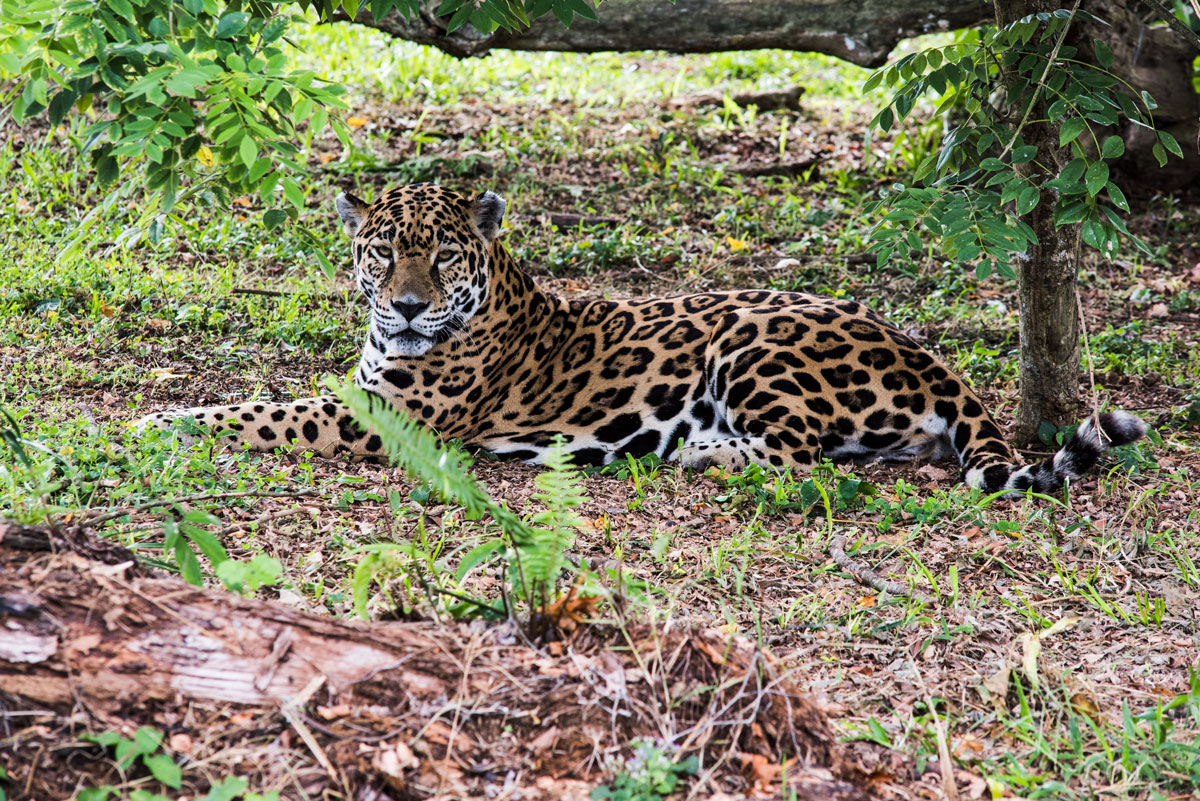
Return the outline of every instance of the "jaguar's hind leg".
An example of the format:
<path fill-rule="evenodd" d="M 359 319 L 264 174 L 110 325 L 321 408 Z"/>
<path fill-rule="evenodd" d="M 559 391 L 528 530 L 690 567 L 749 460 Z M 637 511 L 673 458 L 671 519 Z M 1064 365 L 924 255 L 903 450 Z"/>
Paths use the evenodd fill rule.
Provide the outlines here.
<path fill-rule="evenodd" d="M 936 452 L 944 430 L 923 425 L 933 407 L 914 369 L 933 369 L 933 358 L 913 350 L 909 358 L 915 367 L 903 366 L 891 388 L 885 370 L 904 362 L 898 346 L 903 336 L 872 317 L 854 303 L 843 309 L 817 305 L 795 308 L 744 309 L 728 314 L 715 329 L 704 354 L 708 395 L 730 436 L 690 442 L 683 453 L 684 462 L 722 464 L 739 469 L 749 463 L 808 471 L 824 456 L 836 460 L 901 459 Z"/>

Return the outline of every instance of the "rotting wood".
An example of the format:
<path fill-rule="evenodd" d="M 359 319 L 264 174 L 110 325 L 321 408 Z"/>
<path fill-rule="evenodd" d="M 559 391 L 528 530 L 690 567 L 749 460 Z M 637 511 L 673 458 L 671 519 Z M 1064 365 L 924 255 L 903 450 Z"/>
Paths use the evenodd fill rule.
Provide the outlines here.
<path fill-rule="evenodd" d="M 35 526 L 17 524 L 0 520 L 0 547 L 16 550 L 35 552 L 73 552 L 106 565 L 133 564 L 136 558 L 132 552 L 114 542 L 91 537 L 85 529 L 77 525 Z"/>
<path fill-rule="evenodd" d="M 732 747 L 776 762 L 799 753 L 803 761 L 788 771 L 789 787 L 803 788 L 806 799 L 872 799 L 870 779 L 848 761 L 819 708 L 777 661 L 746 638 L 713 629 L 627 628 L 627 637 L 606 627 L 585 627 L 553 656 L 524 647 L 508 628 L 426 623 L 358 623 L 300 612 L 286 606 L 188 586 L 177 579 L 138 576 L 130 565 L 102 567 L 74 553 L 31 554 L 0 545 L 0 638 L 0 704 L 67 714 L 85 708 L 98 728 L 161 724 L 190 706 L 272 708 L 279 736 L 290 728 L 302 735 L 291 746 L 293 759 L 324 755 L 321 775 L 331 763 L 351 786 L 390 786 L 423 797 L 431 764 L 489 764 L 487 775 L 502 776 L 537 765 L 544 776 L 564 775 L 584 764 L 593 766 L 574 777 L 598 779 L 602 754 L 617 754 L 634 737 L 679 734 L 700 754 Z M 396 752 L 423 756 L 397 775 L 380 776 L 380 765 L 396 766 Z M 484 779 L 457 769 L 455 780 L 466 794 L 482 793 Z M 307 701 L 325 712 L 320 727 L 296 709 Z M 0 752 L 18 783 L 26 760 Z M 551 724 L 560 730 L 550 747 L 537 737 Z M 683 694 L 670 703 L 661 697 L 664 686 Z M 442 719 L 456 720 L 452 735 L 443 733 Z M 529 749 L 535 741 L 546 751 L 535 760 Z M 375 754 L 386 746 L 391 758 Z"/>

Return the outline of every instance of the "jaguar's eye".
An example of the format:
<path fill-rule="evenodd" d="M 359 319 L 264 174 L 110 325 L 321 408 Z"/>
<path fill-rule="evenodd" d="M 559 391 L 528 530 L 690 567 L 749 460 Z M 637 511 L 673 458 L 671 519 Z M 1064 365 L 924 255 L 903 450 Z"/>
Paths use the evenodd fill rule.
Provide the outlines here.
<path fill-rule="evenodd" d="M 461 255 L 459 251 L 449 250 L 440 250 L 435 259 L 436 266 L 440 268 L 451 264 L 458 259 Z"/>
<path fill-rule="evenodd" d="M 393 258 L 393 252 L 391 248 L 379 246 L 373 248 L 374 254 L 380 259 L 386 262 L 391 262 Z"/>

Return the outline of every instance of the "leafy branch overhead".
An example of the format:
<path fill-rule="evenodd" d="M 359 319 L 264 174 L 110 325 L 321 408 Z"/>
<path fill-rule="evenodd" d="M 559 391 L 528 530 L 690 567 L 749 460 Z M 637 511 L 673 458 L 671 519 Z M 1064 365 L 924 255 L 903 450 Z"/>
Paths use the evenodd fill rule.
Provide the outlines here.
<path fill-rule="evenodd" d="M 939 100 L 934 114 L 949 121 L 940 149 L 919 163 L 911 185 L 896 184 L 875 208 L 887 211 L 871 238 L 879 263 L 920 251 L 931 234 L 947 258 L 957 262 L 976 261 L 981 279 L 995 270 L 1006 277 L 1015 278 L 1010 259 L 1037 241 L 1033 231 L 1021 218 L 1043 202 L 1053 202 L 1055 225 L 1080 224 L 1083 242 L 1111 257 L 1122 235 L 1144 250 L 1145 246 L 1128 230 L 1119 213 L 1131 210 L 1123 192 L 1110 178 L 1109 161 L 1124 155 L 1124 139 L 1112 132 L 1122 119 L 1155 132 L 1153 155 L 1164 166 L 1169 154 L 1182 157 L 1180 145 L 1168 132 L 1154 129 L 1155 99 L 1113 71 L 1113 55 L 1106 42 L 1093 40 L 1094 63 L 1065 39 L 1075 21 L 1104 22 L 1087 12 L 1062 9 L 1028 16 L 1007 26 L 964 32 L 956 43 L 911 54 L 871 75 L 863 88 L 892 87 L 891 95 L 871 123 L 885 132 L 909 115 L 928 91 Z M 1045 104 L 1046 122 L 1058 127 L 1058 148 L 1067 150 L 1063 163 L 1022 136 L 1038 104 Z"/>
<path fill-rule="evenodd" d="M 349 130 L 339 116 L 345 109 L 343 90 L 310 71 L 291 68 L 284 42 L 289 25 L 311 24 L 310 6 L 322 22 L 341 9 L 353 18 L 360 6 L 359 0 L 329 0 L 268 3 L 235 0 L 6 0 L 0 3 L 0 79 L 15 78 L 0 99 L 0 109 L 19 123 L 43 115 L 54 127 L 66 123 L 72 141 L 90 161 L 100 185 L 115 188 L 93 220 L 139 189 L 147 192 L 127 237 L 145 236 L 158 243 L 170 222 L 180 223 L 182 210 L 194 205 L 229 209 L 233 198 L 248 195 L 261 201 L 263 223 L 270 229 L 298 216 L 305 204 L 305 150 L 329 126 L 346 148 L 350 147 Z M 595 19 L 594 10 L 581 0 L 444 0 L 435 13 L 448 17 L 451 30 L 469 22 L 484 32 L 527 26 L 533 18 L 552 12 L 566 25 L 577 15 Z M 368 6 L 377 19 L 395 10 L 409 17 L 420 10 L 420 0 L 372 0 Z"/>

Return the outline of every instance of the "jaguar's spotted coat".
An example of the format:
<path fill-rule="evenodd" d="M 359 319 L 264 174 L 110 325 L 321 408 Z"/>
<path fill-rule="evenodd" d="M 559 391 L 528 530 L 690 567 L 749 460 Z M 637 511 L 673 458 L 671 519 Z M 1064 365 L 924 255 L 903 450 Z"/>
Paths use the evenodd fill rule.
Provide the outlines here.
<path fill-rule="evenodd" d="M 760 291 L 719 292 L 630 301 L 567 301 L 540 289 L 515 263 L 497 238 L 506 202 L 489 191 L 471 200 L 431 184 L 389 190 L 370 206 L 350 195 L 340 195 L 336 205 L 352 241 L 356 280 L 371 305 L 373 317 L 354 380 L 442 433 L 507 457 L 539 462 L 555 434 L 565 434 L 577 463 L 606 463 L 628 452 L 638 456 L 653 452 L 694 466 L 715 463 L 737 468 L 749 462 L 805 469 L 820 459 L 929 459 L 953 452 L 962 461 L 965 482 L 991 491 L 1010 489 L 1052 490 L 1091 467 L 1108 446 L 1136 441 L 1146 430 L 1141 419 L 1116 411 L 1085 422 L 1074 439 L 1054 457 L 1030 466 L 1016 467 L 1011 449 L 972 390 L 918 344 L 859 303 L 788 292 Z M 287 403 L 255 403 L 163 413 L 147 419 L 157 425 L 187 414 L 255 449 L 270 449 L 294 440 L 321 453 L 375 454 L 382 449 L 378 436 L 359 431 L 335 397 L 320 397 Z"/>

